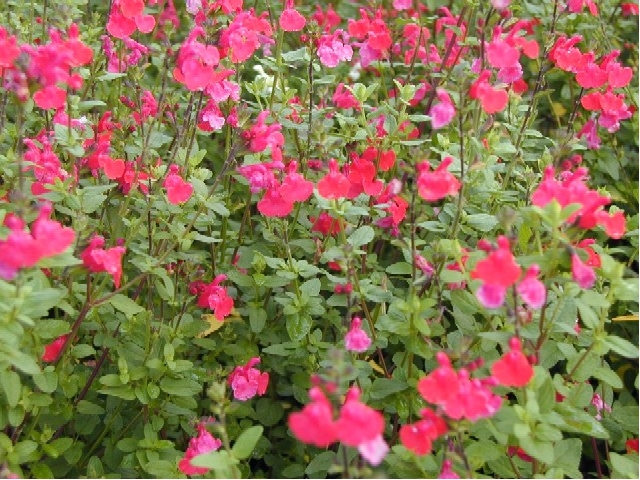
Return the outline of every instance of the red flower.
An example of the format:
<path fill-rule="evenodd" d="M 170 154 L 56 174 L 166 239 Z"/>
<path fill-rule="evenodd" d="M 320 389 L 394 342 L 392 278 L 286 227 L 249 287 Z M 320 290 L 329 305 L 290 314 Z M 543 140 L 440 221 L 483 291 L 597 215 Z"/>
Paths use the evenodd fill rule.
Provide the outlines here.
<path fill-rule="evenodd" d="M 350 188 L 351 184 L 346 176 L 339 172 L 337 161 L 334 159 L 329 159 L 329 173 L 319 181 L 317 185 L 319 194 L 326 199 L 337 199 L 346 197 Z"/>
<path fill-rule="evenodd" d="M 400 428 L 399 435 L 400 441 L 404 447 L 419 455 L 424 455 L 429 453 L 432 448 L 432 442 L 447 432 L 447 426 L 444 420 L 430 409 L 426 408 L 421 411 L 422 419 L 415 423 L 404 425 Z"/>
<path fill-rule="evenodd" d="M 311 402 L 304 407 L 302 411 L 290 414 L 288 422 L 289 426 L 296 438 L 302 442 L 324 448 L 337 440 L 338 433 L 336 424 L 333 418 L 333 407 L 331 403 L 319 387 L 315 386 L 309 390 L 309 395 Z"/>
<path fill-rule="evenodd" d="M 436 201 L 444 198 L 448 196 L 456 195 L 461 187 L 460 181 L 456 178 L 447 170 L 453 161 L 453 157 L 445 157 L 435 170 L 430 171 L 431 166 L 428 162 L 424 161 L 418 163 L 418 176 L 417 183 L 419 195 L 427 201 Z"/>
<path fill-rule="evenodd" d="M 628 440 L 627 440 L 625 444 L 627 451 L 628 454 L 631 454 L 633 452 L 639 453 L 639 439 L 637 438 L 633 438 Z"/>
<path fill-rule="evenodd" d="M 504 235 L 497 238 L 497 248 L 490 253 L 486 258 L 478 262 L 471 274 L 471 278 L 476 279 L 480 279 L 487 284 L 498 285 L 505 288 L 509 287 L 516 283 L 521 274 L 521 270 L 514 257 L 511 251 L 509 241 Z"/>
<path fill-rule="evenodd" d="M 625 2 L 620 5 L 623 17 L 624 16 L 638 15 L 640 11 L 638 4 L 631 2 Z"/>
<path fill-rule="evenodd" d="M 501 385 L 511 387 L 521 387 L 527 384 L 533 376 L 534 371 L 531 365 L 521 350 L 521 342 L 516 336 L 509 340 L 510 351 L 506 353 L 491 366 L 491 373 Z"/>
<path fill-rule="evenodd" d="M 65 344 L 69 335 L 65 334 L 57 338 L 45 346 L 45 350 L 41 358 L 43 362 L 51 363 L 56 361 L 60 355 L 61 351 Z"/>
<path fill-rule="evenodd" d="M 338 440 L 346 445 L 355 447 L 372 440 L 383 434 L 385 424 L 383 415 L 379 412 L 359 401 L 360 393 L 358 387 L 351 387 L 347 393 L 345 402 L 340 411 L 340 414 L 336 424 Z"/>
<path fill-rule="evenodd" d="M 179 175 L 178 171 L 179 169 L 176 164 L 170 166 L 169 172 L 164 181 L 163 186 L 167 191 L 167 197 L 170 203 L 176 205 L 183 203 L 189 200 L 193 192 L 193 186 Z"/>
<path fill-rule="evenodd" d="M 266 372 L 261 372 L 257 369 L 252 367 L 260 362 L 260 357 L 254 357 L 248 361 L 246 365 L 242 366 L 237 366 L 228 377 L 228 382 L 233 391 L 234 398 L 241 401 L 245 401 L 250 399 L 257 395 L 263 396 L 266 391 L 269 381 L 269 374 Z"/>
<path fill-rule="evenodd" d="M 42 259 L 63 253 L 73 242 L 75 238 L 75 231 L 69 227 L 63 227 L 59 222 L 49 219 L 52 209 L 50 204 L 46 203 L 41 205 L 38 218 L 34 221 L 31 227 L 31 233 L 24 231 L 24 222 L 16 217 L 12 216 L 5 219 L 5 223 L 11 231 L 5 240 L 0 240 L 0 278 L 7 280 L 13 280 L 20 269 L 34 266 Z"/>
<path fill-rule="evenodd" d="M 497 89 L 491 86 L 488 81 L 490 74 L 490 70 L 486 70 L 481 73 L 479 77 L 471 86 L 469 90 L 469 97 L 473 99 L 479 99 L 483 109 L 486 113 L 491 114 L 502 111 L 506 106 L 508 102 L 508 94 L 505 90 Z"/>
<path fill-rule="evenodd" d="M 179 462 L 178 467 L 183 474 L 190 475 L 199 475 L 206 474 L 209 470 L 208 468 L 196 467 L 191 464 L 191 459 L 199 455 L 218 450 L 222 444 L 220 440 L 213 437 L 206 429 L 205 424 L 201 423 L 197 426 L 198 436 L 191 439 L 188 447 L 183 458 Z"/>

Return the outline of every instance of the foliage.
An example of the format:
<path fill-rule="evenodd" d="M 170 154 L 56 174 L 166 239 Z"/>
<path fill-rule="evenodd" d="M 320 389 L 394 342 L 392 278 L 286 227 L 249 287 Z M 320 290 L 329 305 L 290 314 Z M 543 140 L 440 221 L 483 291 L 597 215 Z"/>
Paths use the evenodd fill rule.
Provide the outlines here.
<path fill-rule="evenodd" d="M 627 2 L 495 0 L 335 2 L 331 5 L 289 1 L 195 0 L 34 1 L 9 0 L 0 14 L 0 461 L 2 476 L 47 477 L 312 477 L 628 477 L 638 477 L 638 218 L 637 5 Z"/>

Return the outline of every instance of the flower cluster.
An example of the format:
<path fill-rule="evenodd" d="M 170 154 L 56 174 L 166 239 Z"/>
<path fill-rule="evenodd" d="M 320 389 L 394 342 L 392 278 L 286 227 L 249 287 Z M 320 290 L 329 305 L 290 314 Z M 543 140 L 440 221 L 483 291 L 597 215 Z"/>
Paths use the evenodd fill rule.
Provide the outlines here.
<path fill-rule="evenodd" d="M 242 366 L 236 366 L 228 378 L 228 382 L 233 391 L 234 398 L 241 401 L 245 401 L 250 399 L 257 395 L 264 395 L 268 386 L 269 380 L 269 374 L 266 372 L 261 372 L 257 369 L 253 367 L 261 362 L 259 357 L 254 357 L 248 361 L 246 365 Z"/>
<path fill-rule="evenodd" d="M 49 218 L 53 210 L 51 204 L 43 202 L 40 206 L 38 217 L 31 225 L 29 232 L 25 230 L 26 225 L 24 221 L 15 215 L 7 215 L 4 220 L 4 226 L 10 230 L 9 234 L 4 240 L 0 240 L 0 278 L 7 280 L 13 280 L 21 269 L 35 266 L 43 259 L 61 254 L 67 250 L 75 240 L 76 234 L 72 228 L 63 226 L 58 222 Z"/>
<path fill-rule="evenodd" d="M 356 387 L 351 387 L 346 395 L 345 400 L 336 417 L 334 406 L 322 389 L 316 385 L 309 390 L 310 403 L 305 406 L 302 411 L 291 414 L 289 418 L 289 426 L 296 438 L 303 442 L 320 447 L 326 447 L 335 442 L 341 442 L 345 445 L 358 448 L 361 455 L 374 466 L 380 464 L 389 449 L 382 437 L 384 429 L 384 419 L 381 413 L 369 407 L 360 401 L 360 390 Z"/>

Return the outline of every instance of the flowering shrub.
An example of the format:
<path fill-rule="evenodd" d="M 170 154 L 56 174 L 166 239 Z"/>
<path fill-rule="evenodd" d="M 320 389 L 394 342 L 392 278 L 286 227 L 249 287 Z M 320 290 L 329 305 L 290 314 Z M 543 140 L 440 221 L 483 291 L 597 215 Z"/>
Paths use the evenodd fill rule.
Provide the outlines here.
<path fill-rule="evenodd" d="M 3 477 L 320 478 L 332 477 L 613 477 L 638 478 L 638 228 L 637 3 L 629 2 L 493 0 L 489 2 L 414 0 L 332 2 L 212 0 L 9 1 L 0 12 L 0 473 Z"/>

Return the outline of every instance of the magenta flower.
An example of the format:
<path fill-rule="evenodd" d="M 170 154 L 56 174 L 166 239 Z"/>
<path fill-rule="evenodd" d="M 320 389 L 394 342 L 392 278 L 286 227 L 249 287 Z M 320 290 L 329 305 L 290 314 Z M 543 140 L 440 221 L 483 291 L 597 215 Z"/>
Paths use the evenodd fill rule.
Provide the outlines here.
<path fill-rule="evenodd" d="M 191 459 L 199 455 L 218 450 L 222 444 L 220 440 L 213 437 L 206 429 L 205 424 L 201 423 L 197 426 L 198 432 L 198 436 L 191 439 L 188 447 L 183 458 L 180 461 L 178 467 L 180 471 L 187 475 L 199 475 L 206 474 L 209 469 L 201 467 L 196 467 L 191 464 Z"/>
<path fill-rule="evenodd" d="M 229 376 L 228 381 L 233 391 L 235 400 L 245 401 L 250 399 L 257 395 L 263 395 L 266 391 L 269 381 L 269 374 L 266 372 L 262 372 L 253 367 L 260 362 L 260 357 L 254 357 L 248 361 L 246 365 L 242 366 L 237 366 Z"/>
<path fill-rule="evenodd" d="M 362 320 L 358 317 L 354 317 L 351 323 L 350 330 L 345 336 L 345 348 L 349 351 L 360 353 L 365 352 L 370 346 L 372 342 L 368 335 L 361 327 Z"/>

